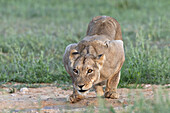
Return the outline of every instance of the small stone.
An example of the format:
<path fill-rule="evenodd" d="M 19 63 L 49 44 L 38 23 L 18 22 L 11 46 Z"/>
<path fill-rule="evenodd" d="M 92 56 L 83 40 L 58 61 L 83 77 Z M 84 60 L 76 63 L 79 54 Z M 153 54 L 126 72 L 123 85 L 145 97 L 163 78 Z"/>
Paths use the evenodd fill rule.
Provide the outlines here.
<path fill-rule="evenodd" d="M 148 84 L 143 87 L 145 88 L 150 88 L 151 86 L 152 85 Z"/>
<path fill-rule="evenodd" d="M 119 99 L 118 101 L 119 103 L 123 103 L 124 101 L 124 99 Z"/>
<path fill-rule="evenodd" d="M 11 94 L 11 96 L 16 96 L 16 94 Z"/>
<path fill-rule="evenodd" d="M 24 87 L 20 89 L 21 90 L 19 91 L 24 93 L 29 91 L 28 88 Z"/>

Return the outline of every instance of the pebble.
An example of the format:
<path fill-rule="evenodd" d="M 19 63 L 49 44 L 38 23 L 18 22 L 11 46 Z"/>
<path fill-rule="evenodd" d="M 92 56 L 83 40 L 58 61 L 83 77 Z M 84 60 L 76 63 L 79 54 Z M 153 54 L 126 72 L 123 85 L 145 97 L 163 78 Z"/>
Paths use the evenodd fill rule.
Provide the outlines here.
<path fill-rule="evenodd" d="M 143 87 L 145 88 L 150 88 L 151 86 L 152 85 L 148 84 Z"/>
<path fill-rule="evenodd" d="M 24 94 L 29 91 L 28 88 L 24 87 L 20 89 L 20 93 L 21 92 Z"/>
<path fill-rule="evenodd" d="M 11 94 L 11 96 L 16 96 L 16 94 Z"/>

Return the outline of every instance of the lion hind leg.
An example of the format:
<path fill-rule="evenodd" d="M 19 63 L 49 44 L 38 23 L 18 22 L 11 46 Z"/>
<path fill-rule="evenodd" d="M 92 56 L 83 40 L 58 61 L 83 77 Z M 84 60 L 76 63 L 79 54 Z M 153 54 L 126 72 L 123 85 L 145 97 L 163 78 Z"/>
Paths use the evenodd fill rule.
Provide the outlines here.
<path fill-rule="evenodd" d="M 118 72 L 118 73 L 114 75 L 109 79 L 108 79 L 106 84 L 105 95 L 104 93 L 105 98 L 110 98 L 115 99 L 119 98 L 119 94 L 117 92 L 117 88 L 120 78 L 120 72 Z"/>

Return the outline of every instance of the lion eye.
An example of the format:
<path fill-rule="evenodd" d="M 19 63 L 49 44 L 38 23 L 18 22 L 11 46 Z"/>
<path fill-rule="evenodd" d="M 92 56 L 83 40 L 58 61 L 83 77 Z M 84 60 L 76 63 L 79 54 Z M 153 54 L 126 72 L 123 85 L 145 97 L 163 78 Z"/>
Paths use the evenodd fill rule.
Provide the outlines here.
<path fill-rule="evenodd" d="M 90 73 L 94 70 L 90 69 L 89 68 L 88 73 Z"/>
<path fill-rule="evenodd" d="M 77 69 L 73 69 L 73 72 L 77 74 L 78 74 L 78 70 Z"/>

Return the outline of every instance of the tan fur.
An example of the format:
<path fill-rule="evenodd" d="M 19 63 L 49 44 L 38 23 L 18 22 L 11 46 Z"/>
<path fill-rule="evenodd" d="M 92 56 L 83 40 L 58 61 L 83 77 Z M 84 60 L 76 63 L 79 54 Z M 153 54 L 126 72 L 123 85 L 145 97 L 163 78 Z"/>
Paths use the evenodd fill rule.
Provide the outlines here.
<path fill-rule="evenodd" d="M 119 23 L 114 19 L 110 17 L 106 16 L 98 16 L 93 18 L 91 22 L 89 23 L 86 36 L 83 40 L 76 44 L 71 44 L 66 47 L 65 53 L 63 57 L 63 61 L 66 71 L 68 72 L 72 79 L 73 85 L 73 94 L 70 96 L 69 101 L 72 102 L 76 102 L 84 98 L 86 94 L 93 85 L 96 90 L 96 92 L 98 96 L 102 96 L 103 95 L 103 93 L 106 98 L 119 98 L 119 94 L 117 92 L 117 87 L 119 82 L 120 76 L 120 71 L 125 59 L 124 52 L 122 37 L 121 30 Z M 106 88 L 104 94 L 103 87 L 103 83 L 106 83 Z"/>

